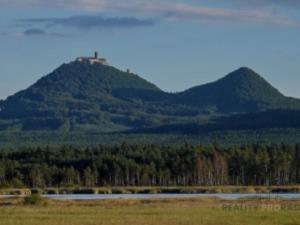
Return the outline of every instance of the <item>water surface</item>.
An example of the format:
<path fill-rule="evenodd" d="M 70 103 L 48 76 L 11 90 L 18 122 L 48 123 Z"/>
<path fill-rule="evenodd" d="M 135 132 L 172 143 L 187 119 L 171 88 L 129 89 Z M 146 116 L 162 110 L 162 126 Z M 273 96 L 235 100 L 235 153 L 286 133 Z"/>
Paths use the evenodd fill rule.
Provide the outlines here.
<path fill-rule="evenodd" d="M 300 193 L 290 193 L 268 194 L 224 194 L 219 194 L 73 194 L 51 195 L 45 195 L 43 196 L 51 199 L 66 200 L 101 200 L 124 199 L 169 199 L 194 198 L 209 197 L 213 197 L 222 199 L 227 200 L 236 200 L 244 198 L 273 198 L 271 199 L 277 198 L 289 200 L 295 200 L 300 199 Z"/>

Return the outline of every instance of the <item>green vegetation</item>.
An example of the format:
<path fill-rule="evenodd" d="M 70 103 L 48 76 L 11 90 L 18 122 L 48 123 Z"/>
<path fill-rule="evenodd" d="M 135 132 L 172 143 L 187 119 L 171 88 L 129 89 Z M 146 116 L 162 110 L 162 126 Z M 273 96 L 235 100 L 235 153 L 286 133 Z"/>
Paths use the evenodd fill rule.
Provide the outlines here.
<path fill-rule="evenodd" d="M 124 72 L 109 66 L 73 62 L 63 65 L 24 91 L 19 92 L 0 103 L 0 195 L 19 195 L 25 198 L 0 199 L 0 224 L 27 225 L 101 224 L 110 225 L 122 224 L 143 225 L 159 224 L 246 225 L 300 224 L 300 201 L 258 200 L 228 201 L 216 199 L 157 200 L 83 201 L 79 202 L 46 200 L 41 197 L 42 194 L 100 194 L 157 193 L 283 193 L 300 192 L 300 147 L 297 143 L 300 139 L 300 103 L 298 99 L 287 98 L 253 71 L 247 68 L 242 68 L 213 83 L 196 87 L 180 93 L 167 93 L 134 74 Z M 261 210 L 256 211 L 238 210 L 224 210 L 223 204 L 235 207 L 235 203 L 244 206 L 258 206 Z M 276 211 L 268 210 L 273 206 L 277 209 L 292 204 L 298 207 L 287 210 Z M 125 142 L 121 145 L 115 144 Z"/>
<path fill-rule="evenodd" d="M 30 196 L 26 196 L 24 199 L 24 202 L 22 202 L 26 205 L 39 205 L 44 204 L 44 205 L 46 204 L 46 200 L 42 198 L 40 194 L 36 193 L 32 193 Z"/>
<path fill-rule="evenodd" d="M 34 195 L 38 195 L 73 194 L 217 194 L 215 193 L 234 194 L 238 193 L 245 194 L 250 194 L 255 193 L 259 194 L 274 193 L 300 193 L 300 185 L 291 185 L 289 186 L 183 186 L 170 187 L 151 186 L 145 187 L 141 186 L 137 187 L 132 186 L 122 187 L 101 187 L 85 188 L 71 187 L 49 188 L 39 188 L 37 193 L 35 189 L 25 189 L 27 188 L 20 189 L 0 188 L 0 195 L 29 196 Z"/>
<path fill-rule="evenodd" d="M 122 98 L 127 94 L 134 93 L 138 95 L 151 98 L 152 95 L 158 95 L 158 100 L 163 92 L 157 87 L 134 74 L 124 72 L 112 67 L 100 65 L 92 65 L 84 63 L 75 62 L 63 65 L 47 76 L 44 77 L 27 89 L 12 96 L 0 103 L 1 110 L 0 115 L 0 130 L 17 131 L 52 130 L 66 132 L 80 130 L 83 134 L 87 131 L 94 132 L 102 132 L 119 131 L 133 127 L 138 127 L 158 125 L 169 121 L 184 121 L 200 113 L 200 110 L 189 106 L 169 104 L 168 106 L 162 102 L 153 104 L 149 101 L 134 98 L 128 99 Z"/>
<path fill-rule="evenodd" d="M 278 200 L 274 201 L 257 200 L 227 201 L 215 199 L 200 198 L 198 199 L 190 199 L 178 200 L 174 199 L 164 200 L 116 200 L 94 201 L 49 201 L 47 206 L 25 206 L 16 199 L 4 199 L 0 200 L 0 224 L 7 225 L 90 225 L 115 225 L 119 224 L 144 225 L 180 225 L 184 224 L 189 225 L 233 225 L 280 225 L 298 225 L 300 220 L 299 208 L 300 204 L 298 201 L 282 201 Z"/>
<path fill-rule="evenodd" d="M 269 109 L 280 108 L 288 109 L 293 108 L 299 108 L 300 104 L 299 100 L 286 97 L 273 87 L 257 73 L 248 68 L 240 68 L 218 81 L 192 88 L 180 94 L 184 101 L 194 105 L 210 105 L 225 113 L 240 112 L 256 112 Z"/>
<path fill-rule="evenodd" d="M 44 77 L 24 91 L 19 92 L 0 103 L 0 145 L 10 144 L 12 147 L 16 143 L 27 145 L 34 143 L 68 144 L 83 145 L 120 143 L 120 139 L 126 140 L 130 138 L 138 143 L 153 143 L 157 136 L 150 137 L 148 133 L 176 134 L 197 135 L 199 137 L 188 137 L 188 139 L 199 140 L 201 135 L 201 143 L 210 142 L 214 135 L 210 132 L 237 132 L 251 130 L 254 134 L 258 130 L 266 133 L 265 139 L 272 138 L 271 141 L 276 141 L 286 130 L 299 129 L 300 100 L 287 98 L 274 88 L 255 72 L 247 68 L 242 68 L 213 83 L 196 87 L 180 93 L 173 94 L 164 92 L 154 85 L 134 74 L 121 71 L 113 67 L 101 65 L 92 65 L 85 63 L 73 62 L 69 64 L 64 64 L 50 74 Z M 173 143 L 178 137 L 163 136 L 157 139 L 162 143 Z M 283 129 L 276 137 L 272 137 L 266 129 Z M 227 144 L 223 135 L 220 139 L 222 144 Z M 124 131 L 133 131 L 131 137 Z M 297 133 L 291 136 L 297 140 Z M 247 113 L 244 115 L 235 115 L 238 113 Z M 260 113 L 265 110 L 272 110 L 266 112 Z M 285 109 L 277 111 L 273 109 Z"/>
<path fill-rule="evenodd" d="M 220 117 L 213 120 L 213 123 L 203 124 L 192 123 L 184 124 L 177 124 L 165 125 L 156 127 L 133 130 L 126 132 L 129 133 L 172 134 L 178 134 L 193 135 L 206 134 L 210 132 L 221 131 L 233 131 L 237 132 L 245 130 L 256 131 L 265 131 L 268 129 L 281 129 L 283 133 L 292 127 L 296 128 L 300 128 L 300 111 L 294 110 L 269 110 L 269 111 L 253 113 L 241 114 L 234 115 L 225 117 Z"/>
<path fill-rule="evenodd" d="M 40 188 L 53 187 L 88 187 L 111 186 L 206 186 L 238 185 L 247 186 L 294 185 L 300 183 L 300 145 L 275 144 L 271 145 L 254 145 L 224 148 L 217 146 L 206 147 L 202 146 L 185 145 L 181 147 L 177 147 L 154 145 L 131 145 L 124 143 L 122 145 L 113 147 L 103 146 L 81 148 L 66 146 L 57 149 L 45 148 L 30 148 L 18 150 L 6 150 L 0 151 L 0 186 L 16 188 L 16 184 L 20 187 Z M 96 193 L 94 189 L 88 189 L 83 192 Z M 79 188 L 78 193 L 84 191 Z M 115 192 L 119 190 L 111 190 Z"/>
<path fill-rule="evenodd" d="M 226 131 L 216 131 L 185 134 L 179 133 L 185 130 L 179 130 L 174 126 L 174 132 L 166 131 L 166 133 L 162 133 L 158 132 L 157 134 L 149 133 L 138 133 L 134 132 L 130 133 L 103 133 L 93 132 L 83 133 L 79 131 L 70 132 L 48 131 L 27 131 L 11 132 L 0 132 L 0 149 L 13 149 L 27 147 L 45 147 L 50 146 L 56 148 L 58 148 L 63 145 L 70 145 L 80 147 L 104 145 L 111 146 L 125 142 L 133 145 L 136 144 L 146 144 L 169 145 L 175 147 L 188 143 L 194 145 L 198 145 L 209 146 L 219 144 L 226 147 L 231 146 L 249 145 L 258 143 L 263 144 L 277 144 L 286 143 L 291 145 L 299 143 L 300 137 L 300 129 L 270 129 Z M 189 128 L 189 132 L 194 131 Z"/>

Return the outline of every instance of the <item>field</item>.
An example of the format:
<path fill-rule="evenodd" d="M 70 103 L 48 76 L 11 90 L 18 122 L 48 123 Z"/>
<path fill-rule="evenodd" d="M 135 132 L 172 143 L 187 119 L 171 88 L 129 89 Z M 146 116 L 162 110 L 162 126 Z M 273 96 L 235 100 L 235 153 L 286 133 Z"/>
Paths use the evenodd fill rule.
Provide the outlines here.
<path fill-rule="evenodd" d="M 218 225 L 295 225 L 300 224 L 300 201 L 266 200 L 262 199 L 231 201 L 203 198 L 199 199 L 163 200 L 116 200 L 94 201 L 52 201 L 48 200 L 38 205 L 24 205 L 23 200 L 19 198 L 17 199 L 0 199 L 0 225 L 124 225 Z"/>

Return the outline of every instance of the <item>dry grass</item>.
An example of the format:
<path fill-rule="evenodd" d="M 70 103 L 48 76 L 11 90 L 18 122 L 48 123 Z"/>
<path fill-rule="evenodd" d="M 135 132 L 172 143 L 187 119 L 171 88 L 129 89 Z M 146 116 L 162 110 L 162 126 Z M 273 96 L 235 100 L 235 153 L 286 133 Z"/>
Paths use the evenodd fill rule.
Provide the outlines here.
<path fill-rule="evenodd" d="M 65 201 L 49 200 L 48 206 L 25 206 L 20 203 L 20 199 L 0 199 L 0 225 L 295 225 L 300 224 L 300 211 L 296 210 L 282 211 L 277 211 L 267 210 L 264 205 L 276 206 L 277 205 L 292 205 L 300 206 L 300 201 L 294 201 L 245 200 L 237 201 L 230 201 L 208 198 L 191 199 L 143 200 L 127 200 Z M 234 205 L 263 206 L 260 210 L 255 211 L 247 210 L 224 210 L 223 205 L 236 206 Z"/>

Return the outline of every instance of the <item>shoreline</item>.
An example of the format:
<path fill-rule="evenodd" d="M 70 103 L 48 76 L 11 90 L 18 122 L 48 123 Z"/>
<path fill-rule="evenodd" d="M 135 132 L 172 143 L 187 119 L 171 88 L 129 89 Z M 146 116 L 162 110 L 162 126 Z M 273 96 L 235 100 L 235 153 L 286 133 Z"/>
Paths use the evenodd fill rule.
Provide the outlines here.
<path fill-rule="evenodd" d="M 0 188 L 0 196 L 10 195 L 15 196 L 27 196 L 32 194 L 51 195 L 70 195 L 91 194 L 89 195 L 98 194 L 276 194 L 280 193 L 285 194 L 291 193 L 295 194 L 300 193 L 300 185 L 292 185 L 290 186 L 206 186 L 200 186 L 178 187 L 111 187 L 80 187 L 38 188 Z"/>

